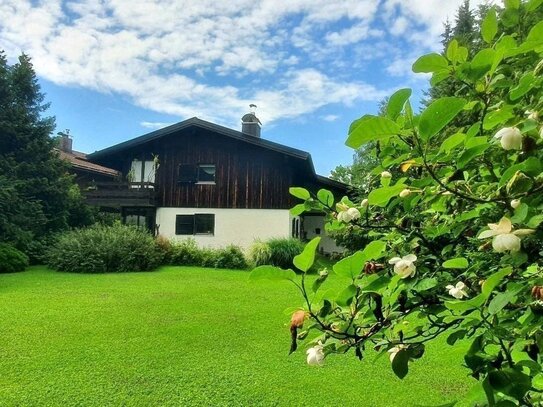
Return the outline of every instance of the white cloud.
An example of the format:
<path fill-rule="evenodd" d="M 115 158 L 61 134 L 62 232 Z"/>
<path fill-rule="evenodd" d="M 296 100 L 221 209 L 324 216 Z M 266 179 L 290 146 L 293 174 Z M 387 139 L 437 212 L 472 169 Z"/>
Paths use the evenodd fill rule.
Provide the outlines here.
<path fill-rule="evenodd" d="M 142 127 L 150 129 L 158 129 L 166 127 L 171 125 L 175 123 L 157 122 L 142 121 L 140 124 Z"/>
<path fill-rule="evenodd" d="M 322 119 L 329 122 L 333 122 L 340 118 L 339 117 L 338 115 L 330 114 L 322 117 Z"/>
<path fill-rule="evenodd" d="M 374 61 L 385 58 L 390 62 L 382 66 L 383 73 L 393 76 L 406 76 L 413 58 L 413 46 L 420 53 L 437 45 L 445 16 L 452 17 L 461 1 L 419 0 L 291 0 L 287 2 L 243 0 L 220 2 L 213 0 L 112 0 L 107 2 L 92 0 L 2 0 L 0 4 L 0 42 L 8 54 L 14 56 L 23 50 L 31 55 L 38 75 L 58 84 L 84 87 L 103 92 L 113 92 L 127 96 L 138 106 L 183 118 L 197 116 L 227 124 L 238 123 L 240 116 L 253 101 L 259 106 L 259 115 L 264 122 L 304 115 L 330 104 L 352 105 L 358 101 L 378 101 L 387 93 L 364 81 L 364 72 L 352 73 L 353 68 L 362 66 L 359 61 Z M 412 42 L 410 50 L 390 45 L 399 36 Z"/>

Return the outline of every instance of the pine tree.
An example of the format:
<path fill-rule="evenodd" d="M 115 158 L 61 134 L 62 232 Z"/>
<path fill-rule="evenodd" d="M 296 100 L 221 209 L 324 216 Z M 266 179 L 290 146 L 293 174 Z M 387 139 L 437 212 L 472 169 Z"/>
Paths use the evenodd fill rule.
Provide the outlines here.
<path fill-rule="evenodd" d="M 468 48 L 468 50 L 472 49 L 472 45 L 476 36 L 476 21 L 474 12 L 470 8 L 470 4 L 469 0 L 465 0 L 458 9 L 455 21 L 455 25 L 453 31 L 453 38 L 457 40 L 460 45 Z"/>
<path fill-rule="evenodd" d="M 53 141 L 50 136 L 55 126 L 54 118 L 42 115 L 50 106 L 44 102 L 45 98 L 40 87 L 30 59 L 27 55 L 21 55 L 16 64 L 9 66 L 4 52 L 0 52 L 0 186 L 1 191 L 0 196 L 0 242 L 9 242 L 23 250 L 27 249 L 32 240 L 41 238 L 68 227 L 69 210 L 73 200 L 69 190 L 74 187 L 72 178 L 67 172 L 67 167 L 53 149 Z"/>

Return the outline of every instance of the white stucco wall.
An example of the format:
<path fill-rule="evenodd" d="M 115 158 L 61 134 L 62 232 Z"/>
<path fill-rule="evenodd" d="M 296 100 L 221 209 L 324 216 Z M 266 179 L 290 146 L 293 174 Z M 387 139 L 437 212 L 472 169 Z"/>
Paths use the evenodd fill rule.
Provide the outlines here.
<path fill-rule="evenodd" d="M 275 237 L 291 237 L 291 226 L 289 210 L 255 209 L 227 209 L 205 208 L 158 208 L 156 214 L 156 223 L 159 227 L 159 234 L 169 239 L 181 239 L 194 238 L 199 246 L 206 247 L 222 247 L 232 244 L 240 246 L 244 249 L 248 249 L 256 239 L 264 240 Z M 175 235 L 176 215 L 191 215 L 196 213 L 215 214 L 215 226 L 214 235 Z"/>
<path fill-rule="evenodd" d="M 305 215 L 303 218 L 303 228 L 306 233 L 306 238 L 309 240 L 317 236 L 321 237 L 319 248 L 323 250 L 326 253 L 330 254 L 335 252 L 340 253 L 344 252 L 344 248 L 337 246 L 333 239 L 326 235 L 324 223 L 324 216 L 312 215 Z M 320 229 L 320 234 L 317 234 L 317 229 Z"/>

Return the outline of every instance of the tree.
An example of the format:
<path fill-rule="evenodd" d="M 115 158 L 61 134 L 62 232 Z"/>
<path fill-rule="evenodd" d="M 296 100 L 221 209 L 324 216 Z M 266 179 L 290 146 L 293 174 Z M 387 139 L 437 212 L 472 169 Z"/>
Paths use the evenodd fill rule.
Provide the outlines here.
<path fill-rule="evenodd" d="M 336 203 L 325 190 L 313 195 L 296 190 L 297 196 L 309 196 L 304 205 L 308 211 L 321 211 L 327 215 L 327 231 L 357 228 L 366 231 L 371 241 L 333 266 L 334 275 L 344 280 L 344 289 L 337 294 L 326 290 L 327 271 L 323 271 L 311 282 L 307 272 L 313 264 L 319 238 L 313 239 L 293 262 L 300 274 L 268 266 L 257 267 L 252 273 L 252 278 L 284 279 L 293 282 L 300 292 L 308 322 L 297 338 L 309 342 L 308 364 L 321 364 L 330 355 L 350 353 L 362 360 L 369 348 L 389 356 L 391 368 L 399 378 L 405 377 L 412 363 L 424 356 L 425 345 L 444 335 L 449 346 L 463 340 L 469 343 L 463 360 L 476 381 L 471 391 L 460 400 L 461 405 L 479 406 L 536 405 L 543 403 L 543 163 L 543 21 L 532 16 L 541 14 L 542 1 L 532 0 L 526 3 L 507 1 L 503 10 L 491 8 L 483 20 L 480 36 L 484 47 L 471 57 L 468 50 L 453 41 L 444 55 L 432 54 L 422 56 L 413 64 L 413 71 L 432 73 L 432 81 L 450 77 L 465 84 L 457 93 L 435 99 L 416 116 L 411 107 L 409 89 L 402 89 L 390 96 L 386 116 L 365 115 L 351 124 L 347 145 L 357 149 L 366 144 L 379 142 L 380 151 L 375 154 L 387 171 L 381 174 L 380 184 L 371 190 L 361 202 L 353 202 L 345 197 Z M 465 111 L 471 113 L 462 121 L 454 121 Z"/>
<path fill-rule="evenodd" d="M 80 200 L 70 191 L 74 188 L 73 179 L 68 173 L 66 164 L 60 159 L 53 149 L 54 143 L 50 136 L 55 126 L 54 118 L 42 115 L 50 106 L 44 102 L 45 97 L 40 88 L 30 58 L 24 54 L 18 58 L 18 62 L 10 66 L 3 50 L 0 55 L 0 188 L 0 207 L 2 211 L 0 218 L 0 241 L 10 243 L 22 250 L 26 250 L 33 240 L 42 238 L 56 232 L 67 228 L 70 214 L 70 207 L 78 207 L 75 201 Z"/>

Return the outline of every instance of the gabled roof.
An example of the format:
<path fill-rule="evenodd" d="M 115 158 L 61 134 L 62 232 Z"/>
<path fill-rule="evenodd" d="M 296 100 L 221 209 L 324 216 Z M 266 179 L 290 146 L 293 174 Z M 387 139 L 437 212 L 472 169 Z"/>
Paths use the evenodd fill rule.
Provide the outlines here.
<path fill-rule="evenodd" d="M 348 185 L 330 179 L 316 174 L 312 160 L 311 155 L 307 152 L 264 139 L 256 137 L 194 117 L 169 126 L 143 135 L 135 138 L 95 152 L 87 155 L 87 159 L 92 160 L 98 160 L 109 155 L 156 140 L 176 132 L 192 127 L 197 127 L 211 131 L 231 138 L 267 149 L 279 152 L 292 157 L 307 161 L 316 179 L 320 182 L 336 188 L 347 189 Z"/>

